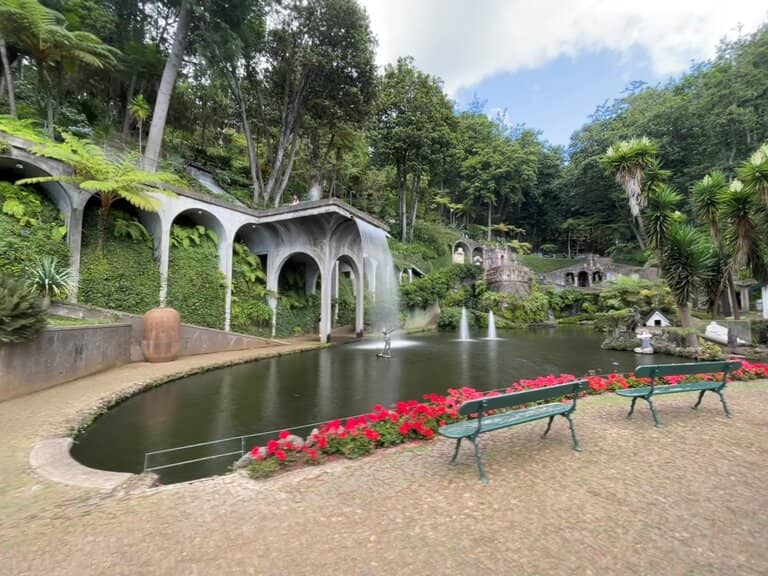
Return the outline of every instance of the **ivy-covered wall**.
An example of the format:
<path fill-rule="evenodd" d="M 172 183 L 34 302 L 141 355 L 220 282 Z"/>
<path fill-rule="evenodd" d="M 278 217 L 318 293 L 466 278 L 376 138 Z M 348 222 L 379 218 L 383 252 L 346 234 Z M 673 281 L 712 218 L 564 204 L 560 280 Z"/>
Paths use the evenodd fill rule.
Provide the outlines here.
<path fill-rule="evenodd" d="M 97 250 L 97 226 L 95 210 L 87 210 L 85 217 L 81 254 L 80 285 L 78 300 L 82 303 L 137 314 L 142 314 L 159 305 L 160 273 L 158 263 L 154 260 L 152 242 L 147 231 L 134 237 L 129 235 L 115 236 L 115 220 L 124 223 L 129 220 L 136 229 L 140 226 L 136 220 L 115 211 L 109 219 L 106 228 L 102 253 Z"/>
<path fill-rule="evenodd" d="M 46 196 L 28 187 L 18 187 L 7 181 L 0 181 L 0 271 L 25 280 L 29 275 L 29 269 L 35 265 L 43 255 L 56 256 L 61 267 L 69 267 L 69 251 L 66 243 L 64 221 L 55 204 Z"/>
<path fill-rule="evenodd" d="M 168 282 L 167 305 L 176 309 L 180 313 L 182 322 L 219 329 L 224 328 L 224 312 L 226 289 L 225 279 L 219 270 L 217 245 L 215 237 L 211 238 L 212 232 L 206 230 L 201 226 L 193 227 L 199 232 L 203 228 L 198 242 L 190 227 L 174 225 L 172 232 L 172 243 L 170 251 Z"/>

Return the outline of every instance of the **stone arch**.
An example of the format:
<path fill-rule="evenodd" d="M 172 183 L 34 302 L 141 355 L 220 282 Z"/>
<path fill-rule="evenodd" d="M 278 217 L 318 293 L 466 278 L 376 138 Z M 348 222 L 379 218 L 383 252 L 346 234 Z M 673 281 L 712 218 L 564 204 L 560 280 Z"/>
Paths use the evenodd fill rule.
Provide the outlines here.
<path fill-rule="evenodd" d="M 602 277 L 602 272 L 599 270 L 597 270 L 592 273 L 592 284 L 594 284 L 601 283 L 603 278 Z"/>
<path fill-rule="evenodd" d="M 483 265 L 484 261 L 484 249 L 480 246 L 476 246 L 472 252 L 472 263 L 478 265 Z"/>
<path fill-rule="evenodd" d="M 333 273 L 332 298 L 335 303 L 331 319 L 336 320 L 338 316 L 338 309 L 339 287 L 340 277 L 348 271 L 352 282 L 352 288 L 355 306 L 354 321 L 354 330 L 357 337 L 362 336 L 364 324 L 364 282 L 362 276 L 362 269 L 358 264 L 354 257 L 347 253 L 339 254 L 334 262 Z"/>
<path fill-rule="evenodd" d="M 589 282 L 589 272 L 583 270 L 578 273 L 577 279 L 579 287 L 589 287 L 590 283 Z"/>
<path fill-rule="evenodd" d="M 72 272 L 73 288 L 69 296 L 70 301 L 77 302 L 77 289 L 79 284 L 80 268 L 83 209 L 90 195 L 67 183 L 53 182 L 48 182 L 35 185 L 36 189 L 54 202 L 63 217 L 67 231 L 67 243 L 69 250 L 69 266 Z M 66 172 L 64 165 L 52 160 L 35 156 L 23 150 L 11 146 L 6 154 L 0 154 L 0 178 L 13 182 L 24 178 L 56 176 Z"/>
<path fill-rule="evenodd" d="M 321 337 L 325 341 L 330 330 L 330 305 L 326 312 L 325 299 L 325 294 L 329 292 L 324 285 L 327 279 L 323 272 L 323 259 L 315 250 L 307 249 L 298 249 L 283 255 L 276 263 L 274 268 L 275 280 L 274 294 L 279 298 L 281 292 L 285 291 L 285 279 L 283 275 L 287 264 L 293 263 L 299 266 L 303 274 L 304 292 L 307 296 L 316 294 L 319 288 L 321 297 L 319 314 L 320 320 L 318 327 Z M 273 327 L 272 332 L 274 337 L 278 319 L 278 313 L 275 300 L 273 308 Z M 281 286 L 281 277 L 283 282 Z M 324 334 L 324 330 L 328 331 Z"/>
<path fill-rule="evenodd" d="M 575 276 L 573 272 L 566 272 L 564 276 L 564 284 L 567 286 L 574 286 L 575 284 Z"/>
<path fill-rule="evenodd" d="M 458 260 L 460 254 L 463 259 L 463 263 L 467 263 L 471 262 L 472 252 L 472 248 L 468 240 L 460 239 L 455 242 L 453 246 L 452 253 L 452 263 L 459 263 Z"/>

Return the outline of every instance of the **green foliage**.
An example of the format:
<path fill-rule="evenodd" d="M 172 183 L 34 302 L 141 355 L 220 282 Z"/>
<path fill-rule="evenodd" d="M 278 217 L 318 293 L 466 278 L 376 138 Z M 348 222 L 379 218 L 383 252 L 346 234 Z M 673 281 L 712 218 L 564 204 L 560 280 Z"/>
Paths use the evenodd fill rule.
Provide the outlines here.
<path fill-rule="evenodd" d="M 43 132 L 38 119 L 15 119 L 8 115 L 0 115 L 0 132 L 2 132 L 18 138 L 37 143 L 42 143 L 44 139 Z"/>
<path fill-rule="evenodd" d="M 43 295 L 46 299 L 52 296 L 62 297 L 66 297 L 73 288 L 73 281 L 71 269 L 68 267 L 62 267 L 55 256 L 46 255 L 39 260 L 36 265 L 31 271 L 32 276 L 30 282 L 31 286 Z"/>
<path fill-rule="evenodd" d="M 159 304 L 160 275 L 158 265 L 154 258 L 151 243 L 139 238 L 135 240 L 129 236 L 116 236 L 114 229 L 120 220 L 130 218 L 124 214 L 110 221 L 108 227 L 113 229 L 113 233 L 105 237 L 103 251 L 98 251 L 94 215 L 87 213 L 84 231 L 81 258 L 79 301 L 86 304 L 142 315 Z"/>
<path fill-rule="evenodd" d="M 5 272 L 19 278 L 29 278 L 29 272 L 43 256 L 48 255 L 57 258 L 59 262 L 69 262 L 69 252 L 64 236 L 66 232 L 61 215 L 55 205 L 46 197 L 29 188 L 15 186 L 7 182 L 0 181 L 0 204 L 3 208 L 0 218 L 0 272 Z M 10 201 L 15 208 L 5 210 Z"/>
<path fill-rule="evenodd" d="M 462 312 L 461 308 L 449 307 L 443 307 L 441 310 L 437 323 L 438 328 L 442 330 L 454 330 L 459 329 Z M 468 314 L 468 322 L 470 326 L 474 325 L 474 319 L 473 315 Z"/>
<path fill-rule="evenodd" d="M 317 333 L 320 319 L 320 304 L 319 295 L 294 296 L 292 300 L 281 294 L 278 300 L 276 315 L 276 337 L 282 337 L 293 336 L 308 333 Z"/>
<path fill-rule="evenodd" d="M 265 300 L 266 293 L 266 275 L 262 269 L 261 260 L 249 250 L 247 246 L 240 242 L 235 242 L 233 249 L 231 327 L 233 331 L 250 334 L 261 335 L 268 335 L 271 330 L 271 324 L 272 312 Z"/>
<path fill-rule="evenodd" d="M 187 246 L 184 241 L 172 242 L 170 253 L 167 304 L 180 312 L 182 322 L 214 328 L 222 329 L 224 325 L 224 304 L 226 289 L 226 283 L 219 269 L 217 248 L 214 234 L 201 226 L 190 227 L 175 225 L 176 237 L 187 239 Z"/>
<path fill-rule="evenodd" d="M 519 257 L 521 263 L 532 270 L 535 274 L 545 274 L 561 268 L 563 268 L 574 265 L 578 262 L 576 259 L 562 258 L 544 258 L 534 255 L 523 255 Z"/>
<path fill-rule="evenodd" d="M 628 310 L 636 310 L 643 319 L 655 310 L 659 310 L 667 316 L 675 317 L 676 313 L 674 301 L 667 286 L 660 282 L 653 282 L 643 279 L 637 279 L 621 276 L 616 279 L 605 283 L 604 289 L 599 296 L 599 308 L 605 312 Z"/>
<path fill-rule="evenodd" d="M 482 268 L 467 264 L 458 264 L 426 275 L 410 284 L 402 285 L 400 290 L 401 306 L 411 308 L 424 308 L 445 297 L 448 293 L 458 282 L 466 280 L 474 280 L 480 277 L 482 273 Z"/>
<path fill-rule="evenodd" d="M 0 343 L 24 342 L 33 338 L 46 326 L 45 312 L 40 297 L 29 290 L 22 281 L 13 278 L 8 274 L 0 272 Z"/>
<path fill-rule="evenodd" d="M 266 458 L 268 459 L 252 460 L 248 467 L 248 474 L 253 479 L 260 479 L 269 477 L 275 474 L 280 469 L 280 462 L 275 458 Z"/>
<path fill-rule="evenodd" d="M 215 248 L 218 243 L 218 237 L 214 231 L 202 225 L 187 226 L 174 224 L 171 230 L 171 245 L 174 247 L 181 247 L 185 248 L 196 247 L 200 247 Z"/>
<path fill-rule="evenodd" d="M 522 326 L 547 320 L 547 312 L 549 308 L 549 296 L 535 287 L 528 296 L 520 296 L 512 294 L 499 293 L 490 291 L 483 294 L 478 303 L 478 309 L 486 312 L 492 310 L 502 322 L 500 324 L 508 326 Z"/>

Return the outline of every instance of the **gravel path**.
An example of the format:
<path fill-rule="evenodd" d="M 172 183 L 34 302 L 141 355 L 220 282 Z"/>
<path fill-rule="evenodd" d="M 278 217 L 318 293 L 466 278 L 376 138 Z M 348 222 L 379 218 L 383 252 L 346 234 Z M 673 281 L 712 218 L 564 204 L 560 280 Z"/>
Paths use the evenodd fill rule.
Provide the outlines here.
<path fill-rule="evenodd" d="M 339 461 L 257 482 L 238 474 L 156 489 L 131 486 L 109 493 L 55 484 L 36 477 L 26 462 L 32 445 L 39 439 L 57 435 L 103 397 L 133 385 L 134 380 L 154 378 L 168 372 L 189 370 L 207 361 L 232 361 L 234 354 L 183 359 L 178 365 L 130 365 L 80 381 L 0 404 L 0 575 L 180 574 L 337 575 L 426 575 L 490 573 L 502 575 L 768 575 L 768 484 L 764 477 L 768 471 L 768 382 L 736 383 L 728 387 L 728 398 L 736 418 L 726 421 L 716 396 L 707 397 L 697 413 L 688 408 L 696 398 L 691 393 L 664 398 L 657 403 L 665 428 L 655 430 L 646 406 L 640 406 L 631 420 L 625 418 L 628 402 L 611 395 L 584 399 L 574 420 L 584 451 L 573 453 L 566 422 L 556 422 L 547 440 L 538 439 L 545 423 L 537 422 L 482 437 L 489 485 L 479 483 L 470 449 L 464 447 L 457 467 L 448 466 L 452 445 L 444 439 L 379 452 L 359 461 Z"/>

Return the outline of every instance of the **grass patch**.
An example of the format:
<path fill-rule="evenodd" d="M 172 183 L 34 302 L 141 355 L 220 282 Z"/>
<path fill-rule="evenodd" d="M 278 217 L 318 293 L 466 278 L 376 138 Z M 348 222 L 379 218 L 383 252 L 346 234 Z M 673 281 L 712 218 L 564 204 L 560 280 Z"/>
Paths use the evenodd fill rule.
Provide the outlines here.
<path fill-rule="evenodd" d="M 102 319 L 95 320 L 89 319 L 74 318 L 61 316 L 49 315 L 47 318 L 47 325 L 53 327 L 80 326 L 111 324 L 115 322 Z"/>
<path fill-rule="evenodd" d="M 564 258 L 544 258 L 533 255 L 526 255 L 519 258 L 522 264 L 529 268 L 534 272 L 540 274 L 544 274 L 559 269 L 571 266 L 577 264 L 579 260 Z"/>

